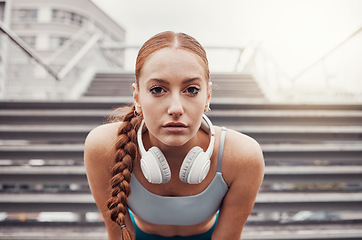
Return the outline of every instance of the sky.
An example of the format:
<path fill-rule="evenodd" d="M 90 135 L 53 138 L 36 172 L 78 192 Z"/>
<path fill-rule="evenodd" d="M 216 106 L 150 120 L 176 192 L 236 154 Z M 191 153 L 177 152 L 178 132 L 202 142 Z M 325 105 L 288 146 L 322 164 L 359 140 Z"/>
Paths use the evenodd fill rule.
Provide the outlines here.
<path fill-rule="evenodd" d="M 266 47 L 276 61 L 281 63 L 286 70 L 292 74 L 297 72 L 327 52 L 362 26 L 362 0 L 223 0 L 116 0 L 91 0 L 120 24 L 126 31 L 126 43 L 132 45 L 140 45 L 156 33 L 168 30 L 187 33 L 199 40 L 204 46 L 230 46 L 243 47 L 252 41 L 257 41 Z"/>

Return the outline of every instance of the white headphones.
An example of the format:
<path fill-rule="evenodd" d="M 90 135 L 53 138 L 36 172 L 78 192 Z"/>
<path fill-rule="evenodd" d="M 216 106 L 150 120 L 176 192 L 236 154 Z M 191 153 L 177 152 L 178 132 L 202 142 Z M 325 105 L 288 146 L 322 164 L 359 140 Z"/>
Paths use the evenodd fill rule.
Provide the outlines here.
<path fill-rule="evenodd" d="M 202 148 L 198 146 L 193 147 L 188 153 L 185 158 L 180 169 L 179 176 L 180 180 L 186 183 L 193 184 L 201 183 L 207 175 L 210 168 L 210 159 L 213 152 L 215 137 L 214 127 L 206 115 L 203 115 L 203 119 L 201 127 L 204 131 L 209 133 L 210 137 L 210 143 L 205 153 Z M 141 169 L 146 179 L 151 183 L 159 184 L 168 182 L 171 178 L 171 171 L 165 157 L 159 148 L 155 147 L 151 147 L 147 152 L 145 149 L 142 140 L 142 133 L 147 130 L 144 126 L 144 121 L 143 119 L 137 134 L 138 140 L 138 144 L 141 155 Z"/>

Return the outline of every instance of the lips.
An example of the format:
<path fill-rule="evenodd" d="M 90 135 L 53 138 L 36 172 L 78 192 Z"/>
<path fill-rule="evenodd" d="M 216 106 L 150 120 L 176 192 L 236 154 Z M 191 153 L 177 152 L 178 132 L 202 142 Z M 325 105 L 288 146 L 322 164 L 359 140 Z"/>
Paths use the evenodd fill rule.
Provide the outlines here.
<path fill-rule="evenodd" d="M 168 128 L 170 127 L 180 128 L 184 128 L 188 127 L 184 124 L 179 122 L 170 122 L 166 124 L 165 123 L 164 127 Z"/>
<path fill-rule="evenodd" d="M 168 132 L 174 134 L 179 134 L 184 133 L 187 128 L 187 125 L 184 124 L 179 122 L 170 122 L 166 124 L 162 127 Z"/>

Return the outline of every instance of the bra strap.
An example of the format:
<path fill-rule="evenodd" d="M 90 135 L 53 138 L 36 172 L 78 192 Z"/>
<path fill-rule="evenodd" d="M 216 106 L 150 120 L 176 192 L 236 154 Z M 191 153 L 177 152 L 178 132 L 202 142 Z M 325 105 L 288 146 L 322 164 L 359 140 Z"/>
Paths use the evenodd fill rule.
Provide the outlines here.
<path fill-rule="evenodd" d="M 220 172 L 221 174 L 222 166 L 222 162 L 224 147 L 226 135 L 227 128 L 223 127 L 221 129 L 220 143 L 219 146 L 218 157 L 217 168 L 217 172 Z"/>

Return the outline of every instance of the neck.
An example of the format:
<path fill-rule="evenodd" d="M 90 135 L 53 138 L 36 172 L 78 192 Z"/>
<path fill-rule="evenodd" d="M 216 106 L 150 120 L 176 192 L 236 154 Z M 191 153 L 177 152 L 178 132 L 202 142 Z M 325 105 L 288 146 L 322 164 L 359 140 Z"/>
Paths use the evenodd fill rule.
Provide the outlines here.
<path fill-rule="evenodd" d="M 151 135 L 147 132 L 145 133 L 144 140 L 145 148 L 148 149 L 153 146 L 157 146 L 162 152 L 164 155 L 166 159 L 175 161 L 176 164 L 183 161 L 186 155 L 192 148 L 196 146 L 200 146 L 202 148 L 206 151 L 208 147 L 210 139 L 207 133 L 200 129 L 195 136 L 183 145 L 179 146 L 170 146 L 165 144 L 161 142 L 156 138 Z M 170 160 L 169 163 L 170 165 Z"/>

